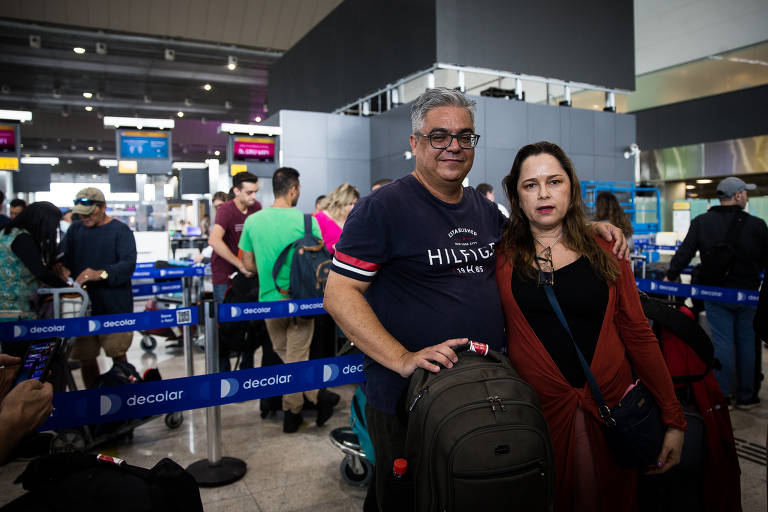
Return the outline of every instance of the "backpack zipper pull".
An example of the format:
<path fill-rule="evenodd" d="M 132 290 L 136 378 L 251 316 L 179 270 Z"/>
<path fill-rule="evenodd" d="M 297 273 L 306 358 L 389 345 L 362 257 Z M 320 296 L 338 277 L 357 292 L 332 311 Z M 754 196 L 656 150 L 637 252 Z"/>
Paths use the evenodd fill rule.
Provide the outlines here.
<path fill-rule="evenodd" d="M 497 412 L 497 408 L 503 412 L 507 411 L 506 410 L 501 399 L 498 395 L 494 395 L 487 398 L 493 412 Z"/>
<path fill-rule="evenodd" d="M 424 395 L 428 390 L 430 386 L 425 386 L 427 387 L 422 388 L 414 399 L 409 408 L 409 413 L 413 410 L 417 403 Z"/>

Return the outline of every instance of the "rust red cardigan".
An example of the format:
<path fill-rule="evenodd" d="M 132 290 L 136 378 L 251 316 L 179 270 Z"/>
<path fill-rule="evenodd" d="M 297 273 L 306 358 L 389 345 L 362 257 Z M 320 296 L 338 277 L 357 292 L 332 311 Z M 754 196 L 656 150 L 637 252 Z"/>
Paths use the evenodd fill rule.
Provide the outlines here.
<path fill-rule="evenodd" d="M 605 441 L 596 403 L 586 383 L 583 389 L 575 389 L 567 382 L 523 315 L 512 293 L 511 282 L 513 267 L 510 255 L 500 252 L 497 256 L 497 281 L 506 321 L 508 354 L 518 373 L 537 390 L 543 411 L 551 432 L 556 466 L 556 490 L 555 511 L 573 510 L 572 497 L 576 468 L 573 450 L 574 418 L 578 408 L 586 410 L 587 425 L 599 487 L 601 491 L 602 510 L 635 510 L 637 505 L 637 473 L 633 470 L 624 470 L 615 465 Z M 661 409 L 663 421 L 668 425 L 684 429 L 686 424 L 681 405 L 675 395 L 672 381 L 658 343 L 643 312 L 633 274 L 628 261 L 619 261 L 621 273 L 615 284 L 609 287 L 609 298 L 602 326 L 590 368 L 608 405 L 612 406 L 616 404 L 632 381 L 632 368 L 652 392 Z M 602 248 L 610 253 L 610 247 L 600 238 L 596 238 Z M 552 322 L 558 321 L 553 313 Z"/>

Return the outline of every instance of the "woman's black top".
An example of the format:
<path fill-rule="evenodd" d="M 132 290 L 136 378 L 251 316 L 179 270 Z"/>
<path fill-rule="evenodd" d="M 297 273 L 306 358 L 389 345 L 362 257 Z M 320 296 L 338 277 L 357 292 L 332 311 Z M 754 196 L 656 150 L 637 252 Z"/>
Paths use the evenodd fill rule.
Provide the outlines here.
<path fill-rule="evenodd" d="M 587 362 L 591 363 L 599 336 L 608 300 L 608 287 L 594 270 L 587 259 L 583 256 L 574 262 L 555 271 L 554 278 L 554 290 L 561 308 L 576 341 Z M 531 327 L 571 386 L 581 388 L 585 385 L 586 379 L 577 354 L 570 337 L 557 318 L 547 298 L 543 288 L 537 282 L 522 278 L 516 271 L 512 277 L 511 288 L 516 301 Z"/>
<path fill-rule="evenodd" d="M 36 278 L 47 285 L 54 287 L 64 287 L 68 286 L 58 275 L 47 267 L 43 265 L 43 261 L 39 246 L 30 234 L 26 233 L 20 233 L 14 240 L 11 245 L 11 249 L 14 253 Z"/>

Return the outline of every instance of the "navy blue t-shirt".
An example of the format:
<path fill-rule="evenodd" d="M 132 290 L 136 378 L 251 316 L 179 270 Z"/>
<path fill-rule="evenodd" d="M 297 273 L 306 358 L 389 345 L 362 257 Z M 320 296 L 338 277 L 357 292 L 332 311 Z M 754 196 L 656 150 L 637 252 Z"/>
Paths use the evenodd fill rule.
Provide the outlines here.
<path fill-rule="evenodd" d="M 443 202 L 432 195 L 411 174 L 393 182 L 361 199 L 347 219 L 333 261 L 333 271 L 351 278 L 371 282 L 365 296 L 386 330 L 412 352 L 450 339 L 465 337 L 487 344 L 500 351 L 504 345 L 504 320 L 495 278 L 496 259 L 493 247 L 499 240 L 506 219 L 495 205 L 472 188 L 465 188 L 461 202 L 454 204 Z M 393 414 L 399 397 L 408 381 L 369 358 L 365 359 L 366 382 L 364 387 L 369 403 L 381 411 Z"/>

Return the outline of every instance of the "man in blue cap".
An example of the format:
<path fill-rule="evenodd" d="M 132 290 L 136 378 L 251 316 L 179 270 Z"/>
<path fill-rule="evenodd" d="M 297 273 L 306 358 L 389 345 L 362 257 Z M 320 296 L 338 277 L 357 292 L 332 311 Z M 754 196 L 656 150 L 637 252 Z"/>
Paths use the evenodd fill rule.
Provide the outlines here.
<path fill-rule="evenodd" d="M 744 211 L 748 201 L 748 190 L 755 190 L 756 186 L 733 176 L 722 179 L 716 190 L 721 203 L 694 219 L 683 242 L 671 261 L 666 279 L 672 281 L 677 280 L 698 249 L 702 263 L 699 283 L 705 285 L 732 288 L 758 290 L 760 283 L 760 274 L 768 265 L 768 228 L 763 220 Z M 711 328 L 716 357 L 722 364 L 722 369 L 714 372 L 724 395 L 735 399 L 737 408 L 750 408 L 760 403 L 755 390 L 755 334 L 753 323 L 756 308 L 745 304 L 733 304 L 705 301 L 707 320 Z"/>

